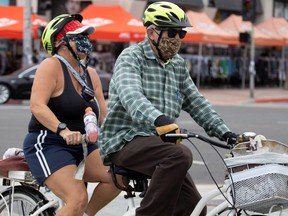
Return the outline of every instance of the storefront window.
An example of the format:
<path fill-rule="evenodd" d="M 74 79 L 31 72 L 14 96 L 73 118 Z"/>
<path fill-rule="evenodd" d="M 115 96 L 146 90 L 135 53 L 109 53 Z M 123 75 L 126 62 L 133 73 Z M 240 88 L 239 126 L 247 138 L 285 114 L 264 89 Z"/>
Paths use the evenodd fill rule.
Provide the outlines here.
<path fill-rule="evenodd" d="M 51 7 L 52 17 L 54 17 L 63 13 L 68 13 L 72 14 L 79 13 L 86 7 L 90 4 L 92 4 L 92 1 L 84 0 L 81 1 L 77 0 L 64 0 L 66 1 L 51 0 Z"/>
<path fill-rule="evenodd" d="M 211 7 L 215 7 L 215 3 L 214 0 L 209 0 L 208 6 Z"/>
<path fill-rule="evenodd" d="M 286 1 L 279 0 L 275 0 L 274 5 L 274 17 L 278 17 L 280 18 L 280 17 L 285 19 L 288 20 L 288 2 Z"/>

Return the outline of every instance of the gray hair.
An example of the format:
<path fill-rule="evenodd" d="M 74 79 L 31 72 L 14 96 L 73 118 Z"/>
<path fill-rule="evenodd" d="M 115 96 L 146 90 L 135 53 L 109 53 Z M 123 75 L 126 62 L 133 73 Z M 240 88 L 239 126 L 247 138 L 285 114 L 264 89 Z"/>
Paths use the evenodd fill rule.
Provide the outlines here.
<path fill-rule="evenodd" d="M 147 30 L 150 29 L 155 29 L 156 27 L 156 26 L 152 24 L 148 26 L 147 29 Z"/>

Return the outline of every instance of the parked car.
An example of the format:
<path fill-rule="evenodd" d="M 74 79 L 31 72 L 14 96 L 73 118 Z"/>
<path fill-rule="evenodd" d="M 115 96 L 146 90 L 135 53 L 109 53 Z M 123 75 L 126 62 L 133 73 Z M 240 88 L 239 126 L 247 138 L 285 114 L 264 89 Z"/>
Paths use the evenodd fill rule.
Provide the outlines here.
<path fill-rule="evenodd" d="M 8 75 L 0 76 L 0 104 L 6 103 L 10 99 L 29 99 L 30 97 L 32 84 L 33 82 L 35 73 L 38 65 L 34 65 L 32 66 L 26 67 L 19 69 L 12 73 Z"/>
<path fill-rule="evenodd" d="M 26 67 L 18 69 L 18 70 L 8 75 L 0 76 L 0 104 L 2 104 L 7 103 L 9 99 L 30 99 L 31 89 L 33 83 L 36 70 L 38 65 L 34 65 Z M 103 71 L 99 71 L 98 74 L 100 78 L 103 90 L 103 93 L 106 100 L 108 98 L 108 94 L 109 86 L 111 78 L 112 75 L 110 73 Z"/>

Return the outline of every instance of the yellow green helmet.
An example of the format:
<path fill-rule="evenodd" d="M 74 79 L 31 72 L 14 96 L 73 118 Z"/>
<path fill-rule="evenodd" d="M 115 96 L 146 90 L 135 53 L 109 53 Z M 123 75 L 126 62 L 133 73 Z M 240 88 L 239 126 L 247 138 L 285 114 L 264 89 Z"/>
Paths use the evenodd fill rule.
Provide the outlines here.
<path fill-rule="evenodd" d="M 143 24 L 147 27 L 152 24 L 160 28 L 180 28 L 191 27 L 191 25 L 184 11 L 174 3 L 162 1 L 157 2 L 153 3 L 152 4 L 148 6 L 144 13 Z"/>
<path fill-rule="evenodd" d="M 55 39 L 58 33 L 63 29 L 65 25 L 73 20 L 78 20 L 81 24 L 83 17 L 79 14 L 63 14 L 58 16 L 57 16 L 50 21 L 45 28 L 42 34 L 42 42 L 43 46 L 48 53 L 52 55 L 54 55 L 56 51 L 55 43 Z"/>

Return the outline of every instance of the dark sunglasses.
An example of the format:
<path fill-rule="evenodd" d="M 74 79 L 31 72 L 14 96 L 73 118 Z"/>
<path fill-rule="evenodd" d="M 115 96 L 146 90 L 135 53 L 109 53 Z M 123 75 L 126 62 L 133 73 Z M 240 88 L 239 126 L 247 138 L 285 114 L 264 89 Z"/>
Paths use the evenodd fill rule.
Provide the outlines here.
<path fill-rule="evenodd" d="M 180 39 L 183 39 L 186 35 L 187 31 L 183 30 L 179 30 L 171 28 L 165 28 L 167 29 L 163 28 L 154 28 L 161 31 L 166 31 L 168 32 L 168 36 L 169 38 L 173 38 L 178 34 Z"/>

